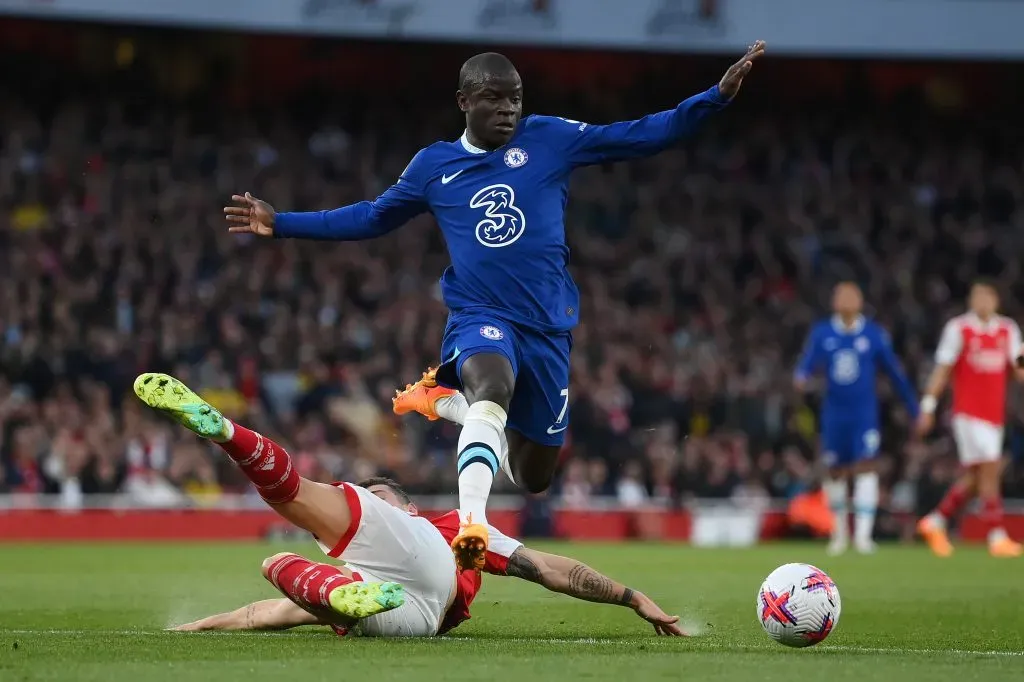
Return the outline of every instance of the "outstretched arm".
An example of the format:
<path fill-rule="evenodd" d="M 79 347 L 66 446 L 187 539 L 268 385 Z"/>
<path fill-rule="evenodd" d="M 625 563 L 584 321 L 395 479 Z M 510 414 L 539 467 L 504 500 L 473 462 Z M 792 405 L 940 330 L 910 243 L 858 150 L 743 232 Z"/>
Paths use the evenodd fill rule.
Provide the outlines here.
<path fill-rule="evenodd" d="M 724 108 L 739 90 L 743 79 L 750 71 L 754 62 L 764 54 L 765 46 L 764 41 L 758 41 L 749 47 L 743 57 L 729 68 L 718 84 L 703 92 L 686 99 L 673 109 L 649 115 L 637 120 L 619 122 L 606 125 L 592 125 L 576 121 L 551 119 L 567 137 L 566 155 L 572 165 L 581 166 L 644 157 L 661 152 L 694 132 L 709 115 Z"/>
<path fill-rule="evenodd" d="M 354 241 L 369 239 L 389 233 L 425 210 L 425 204 L 405 182 L 401 180 L 373 201 L 364 201 L 337 209 L 313 212 L 277 213 L 274 225 L 274 236 L 281 238 L 297 238 L 323 240 Z"/>
<path fill-rule="evenodd" d="M 213 615 L 172 629 L 176 631 L 203 631 L 218 630 L 222 631 L 241 630 L 281 630 L 303 625 L 326 624 L 289 600 L 281 598 L 258 601 L 231 612 Z"/>
<path fill-rule="evenodd" d="M 333 210 L 310 212 L 277 212 L 270 204 L 248 194 L 231 196 L 235 205 L 225 207 L 224 212 L 231 233 L 251 233 L 266 237 L 348 241 L 364 240 L 387 234 L 428 209 L 423 189 L 424 164 L 419 153 L 407 167 L 397 182 L 373 201 L 364 201 Z"/>
<path fill-rule="evenodd" d="M 549 590 L 587 601 L 631 607 L 641 618 L 651 623 L 658 635 L 679 636 L 685 635 L 678 625 L 679 617 L 667 615 L 651 600 L 643 594 L 616 582 L 577 560 L 520 546 L 509 559 L 505 575 L 522 579 L 541 585 Z"/>

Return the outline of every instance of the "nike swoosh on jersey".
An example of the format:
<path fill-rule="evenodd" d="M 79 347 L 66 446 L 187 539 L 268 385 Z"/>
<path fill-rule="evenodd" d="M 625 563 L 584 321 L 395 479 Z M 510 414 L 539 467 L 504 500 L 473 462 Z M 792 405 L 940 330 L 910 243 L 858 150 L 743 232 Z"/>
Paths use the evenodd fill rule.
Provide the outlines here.
<path fill-rule="evenodd" d="M 555 428 L 554 425 L 548 427 L 547 432 L 550 436 L 562 432 L 568 428 L 568 424 L 559 428 Z"/>
<path fill-rule="evenodd" d="M 443 185 L 447 185 L 459 175 L 463 172 L 464 169 L 456 172 L 450 176 L 445 174 L 442 175 L 441 181 Z"/>

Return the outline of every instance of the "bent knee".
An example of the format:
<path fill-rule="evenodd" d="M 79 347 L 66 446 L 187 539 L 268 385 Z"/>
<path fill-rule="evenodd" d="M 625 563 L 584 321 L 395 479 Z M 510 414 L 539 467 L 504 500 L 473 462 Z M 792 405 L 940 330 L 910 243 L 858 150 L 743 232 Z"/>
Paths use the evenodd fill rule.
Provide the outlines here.
<path fill-rule="evenodd" d="M 507 410 L 510 404 L 515 384 L 515 376 L 511 363 L 503 355 L 484 353 L 473 356 L 466 360 L 461 371 L 461 378 L 467 400 L 471 403 L 483 401 L 493 402 Z"/>
<path fill-rule="evenodd" d="M 554 469 L 540 471 L 536 470 L 521 470 L 516 473 L 516 481 L 531 494 L 538 494 L 546 491 L 550 486 L 554 478 Z"/>
<path fill-rule="evenodd" d="M 515 482 L 530 493 L 537 494 L 546 491 L 554 480 L 558 467 L 559 447 L 542 445 L 516 437 L 514 444 L 510 441 L 510 456 Z"/>
<path fill-rule="evenodd" d="M 485 401 L 493 402 L 507 411 L 510 405 L 514 389 L 514 383 L 503 379 L 499 378 L 489 378 L 477 381 L 475 385 L 466 387 L 466 396 L 469 404 Z"/>
<path fill-rule="evenodd" d="M 550 486 L 553 478 L 549 478 L 544 480 L 540 479 L 527 479 L 523 484 L 525 489 L 531 494 L 539 494 L 545 492 Z"/>
<path fill-rule="evenodd" d="M 272 567 L 279 561 L 291 557 L 297 557 L 299 556 L 291 552 L 281 552 L 264 559 L 261 565 L 261 574 L 269 580 Z"/>

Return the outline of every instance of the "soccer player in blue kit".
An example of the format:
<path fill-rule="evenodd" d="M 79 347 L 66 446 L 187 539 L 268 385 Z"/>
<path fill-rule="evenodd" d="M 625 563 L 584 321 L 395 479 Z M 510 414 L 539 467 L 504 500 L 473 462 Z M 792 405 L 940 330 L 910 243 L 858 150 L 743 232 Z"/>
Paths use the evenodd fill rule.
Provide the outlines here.
<path fill-rule="evenodd" d="M 880 366 L 891 379 L 913 419 L 917 419 L 918 405 L 915 393 L 892 349 L 888 334 L 876 323 L 862 315 L 863 295 L 857 284 L 843 281 L 833 291 L 833 316 L 814 325 L 807 340 L 795 374 L 796 389 L 805 391 L 809 377 L 817 370 L 825 369 L 827 380 L 820 420 L 823 458 L 829 474 L 823 488 L 836 518 L 828 551 L 834 555 L 846 550 L 848 543 L 848 483 L 853 477 L 853 501 L 855 517 L 854 546 L 861 553 L 874 552 L 872 536 L 879 495 L 879 479 L 872 463 L 880 444 L 876 367 Z"/>
<path fill-rule="evenodd" d="M 231 231 L 285 238 L 353 241 L 386 235 L 421 213 L 432 213 L 444 234 L 452 262 L 441 277 L 442 294 L 450 313 L 442 344 L 442 364 L 396 398 L 396 412 L 417 410 L 434 419 L 442 416 L 463 425 L 458 445 L 459 496 L 463 527 L 451 545 L 462 568 L 480 568 L 487 557 L 486 502 L 498 468 L 532 493 L 549 487 L 568 423 L 569 356 L 579 313 L 579 292 L 569 273 L 564 218 L 570 174 L 576 167 L 655 155 L 693 132 L 706 117 L 726 106 L 766 47 L 759 40 L 708 90 L 683 101 L 675 108 L 631 121 L 598 126 L 553 116 L 522 116 L 523 86 L 515 66 L 503 55 L 489 52 L 472 57 L 462 66 L 456 100 L 465 117 L 466 130 L 458 140 L 436 142 L 417 153 L 396 182 L 379 197 L 330 211 L 281 213 L 248 193 L 231 197 L 235 204 L 224 209 Z"/>

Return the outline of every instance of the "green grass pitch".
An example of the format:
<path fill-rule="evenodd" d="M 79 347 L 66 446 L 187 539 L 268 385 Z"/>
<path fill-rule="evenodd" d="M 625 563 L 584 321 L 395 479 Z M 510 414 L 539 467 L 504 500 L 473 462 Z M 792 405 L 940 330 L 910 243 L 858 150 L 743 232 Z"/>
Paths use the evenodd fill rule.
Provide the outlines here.
<path fill-rule="evenodd" d="M 0 545 L 0 681 L 73 680 L 77 682 L 182 682 L 200 680 L 259 682 L 474 680 L 526 680 L 533 682 L 588 680 L 758 680 L 1000 681 L 1024 679 L 1024 561 L 991 559 L 978 549 L 962 549 L 950 560 L 937 560 L 920 548 L 883 548 L 876 556 L 825 558 L 821 546 L 775 545 L 746 550 L 703 550 L 671 545 L 541 545 L 574 556 L 648 594 L 692 624 L 708 624 L 700 636 L 683 639 L 657 638 L 627 609 L 578 602 L 513 579 L 487 577 L 474 609 L 474 618 L 445 639 L 411 641 L 339 639 L 325 629 L 307 628 L 284 633 L 163 633 L 162 628 L 275 594 L 257 572 L 261 559 L 274 552 L 292 548 L 314 557 L 314 546 L 285 547 L 271 544 L 86 544 L 78 545 Z M 842 592 L 843 610 L 838 627 L 826 643 L 807 650 L 789 650 L 767 640 L 755 618 L 755 594 L 763 577 L 778 565 L 791 561 L 813 562 L 831 574 Z"/>

